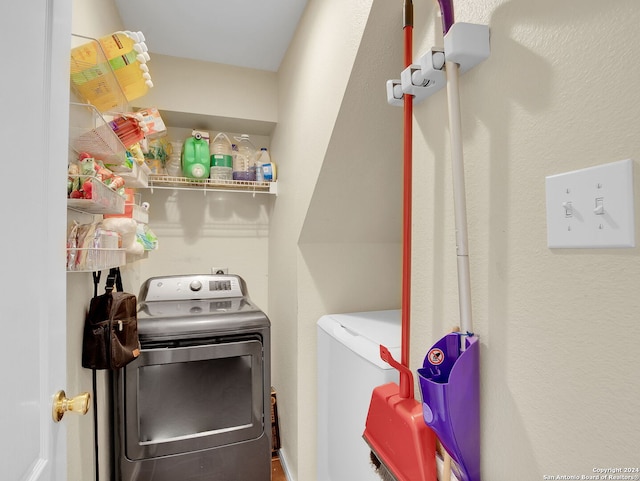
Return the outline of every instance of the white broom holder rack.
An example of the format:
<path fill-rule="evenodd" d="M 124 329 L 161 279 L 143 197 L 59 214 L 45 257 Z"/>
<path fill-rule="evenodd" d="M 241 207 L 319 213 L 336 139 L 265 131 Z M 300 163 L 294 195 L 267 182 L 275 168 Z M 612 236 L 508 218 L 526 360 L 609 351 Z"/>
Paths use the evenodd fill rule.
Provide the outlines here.
<path fill-rule="evenodd" d="M 445 62 L 452 62 L 459 65 L 459 71 L 461 75 L 488 58 L 490 54 L 489 29 L 486 25 L 459 22 L 453 24 L 444 37 L 444 48 L 433 48 L 428 52 L 420 57 L 416 63 L 412 64 L 402 71 L 399 80 L 388 80 L 386 85 L 387 99 L 388 103 L 393 106 L 403 106 L 402 96 L 406 94 L 414 96 L 414 104 L 423 100 L 445 87 L 446 83 Z"/>

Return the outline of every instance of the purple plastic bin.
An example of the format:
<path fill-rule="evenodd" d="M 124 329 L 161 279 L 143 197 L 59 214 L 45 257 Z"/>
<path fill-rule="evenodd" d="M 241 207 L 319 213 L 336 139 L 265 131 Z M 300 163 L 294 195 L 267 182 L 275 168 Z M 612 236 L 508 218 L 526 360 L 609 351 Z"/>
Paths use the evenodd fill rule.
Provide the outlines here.
<path fill-rule="evenodd" d="M 460 333 L 450 333 L 434 344 L 425 357 L 422 369 L 418 369 L 423 407 L 423 414 L 425 422 L 436 434 L 440 441 L 455 463 L 456 475 L 460 481 L 480 481 L 480 430 L 479 387 L 479 342 L 476 336 L 465 337 L 465 351 L 460 350 Z"/>

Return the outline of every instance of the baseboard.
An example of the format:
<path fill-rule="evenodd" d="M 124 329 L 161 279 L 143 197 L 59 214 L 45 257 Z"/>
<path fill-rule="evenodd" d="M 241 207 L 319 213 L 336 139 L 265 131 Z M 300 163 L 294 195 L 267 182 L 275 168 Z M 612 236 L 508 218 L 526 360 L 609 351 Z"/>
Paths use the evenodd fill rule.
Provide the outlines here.
<path fill-rule="evenodd" d="M 278 452 L 278 454 L 283 471 L 287 480 L 288 481 L 295 481 L 288 468 L 287 462 L 287 458 L 286 453 L 285 453 L 283 448 L 281 448 Z"/>

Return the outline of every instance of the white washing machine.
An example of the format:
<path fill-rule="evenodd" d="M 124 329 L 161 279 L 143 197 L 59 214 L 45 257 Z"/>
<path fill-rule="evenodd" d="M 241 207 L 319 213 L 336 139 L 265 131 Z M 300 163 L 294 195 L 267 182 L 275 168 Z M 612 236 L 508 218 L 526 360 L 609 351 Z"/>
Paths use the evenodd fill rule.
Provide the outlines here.
<path fill-rule="evenodd" d="M 400 360 L 401 328 L 400 310 L 380 311 L 325 315 L 318 320 L 317 327 L 318 336 L 317 401 L 318 423 L 317 452 L 317 481 L 380 481 L 370 462 L 370 448 L 362 438 L 372 392 L 375 387 L 390 382 L 399 382 L 398 372 L 380 359 L 379 348 L 381 344 L 389 348 L 393 357 Z"/>

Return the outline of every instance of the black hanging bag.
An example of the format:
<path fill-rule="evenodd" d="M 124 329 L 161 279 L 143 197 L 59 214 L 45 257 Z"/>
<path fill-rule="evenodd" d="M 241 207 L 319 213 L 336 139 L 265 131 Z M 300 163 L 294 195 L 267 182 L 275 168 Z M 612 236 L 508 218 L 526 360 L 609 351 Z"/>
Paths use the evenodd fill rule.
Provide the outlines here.
<path fill-rule="evenodd" d="M 82 367 L 96 370 L 117 370 L 136 359 L 140 353 L 140 345 L 138 337 L 137 316 L 137 303 L 135 295 L 123 292 L 119 268 L 115 268 L 110 270 L 106 283 L 105 294 L 93 296 L 85 321 L 83 337 Z"/>

